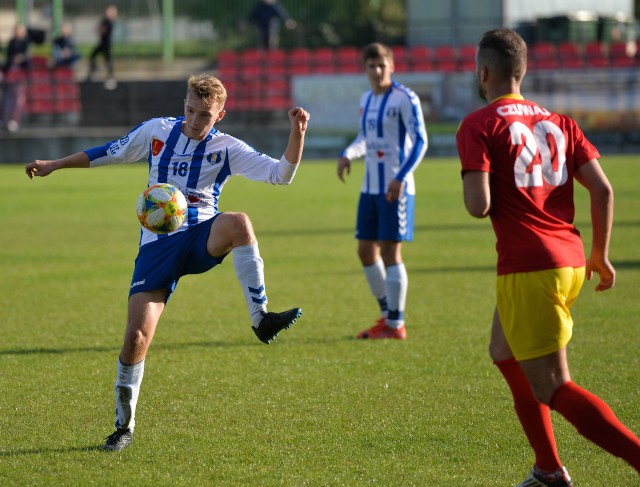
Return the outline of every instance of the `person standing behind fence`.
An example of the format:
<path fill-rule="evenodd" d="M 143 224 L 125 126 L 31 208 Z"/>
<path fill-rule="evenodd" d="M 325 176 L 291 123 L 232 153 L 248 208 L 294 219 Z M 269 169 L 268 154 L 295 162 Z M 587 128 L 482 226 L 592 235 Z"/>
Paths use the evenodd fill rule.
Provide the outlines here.
<path fill-rule="evenodd" d="M 7 47 L 7 53 L 5 63 L 3 69 L 5 73 L 11 69 L 20 68 L 27 72 L 31 69 L 30 46 L 30 39 L 27 28 L 24 24 L 20 23 L 15 26 L 13 36 L 10 40 Z"/>
<path fill-rule="evenodd" d="M 73 66 L 81 57 L 77 50 L 72 34 L 73 30 L 72 24 L 69 22 L 64 22 L 61 27 L 60 35 L 55 38 L 53 42 L 53 56 L 56 67 L 64 66 L 69 67 Z"/>
<path fill-rule="evenodd" d="M 90 64 L 89 79 L 92 80 L 95 74 L 97 67 L 97 57 L 102 54 L 108 71 L 108 78 L 105 87 L 110 88 L 115 88 L 114 72 L 112 54 L 112 35 L 115 23 L 118 16 L 118 8 L 114 5 L 110 5 L 105 8 L 104 15 L 97 27 L 98 37 L 99 35 L 98 43 L 90 54 Z"/>
<path fill-rule="evenodd" d="M 275 0 L 259 0 L 253 7 L 247 18 L 248 22 L 256 25 L 258 29 L 258 47 L 265 49 L 277 49 L 279 45 L 281 24 L 283 24 L 288 29 L 292 30 L 296 28 L 297 22 L 291 18 L 285 8 Z"/>
<path fill-rule="evenodd" d="M 15 26 L 13 36 L 8 43 L 6 59 L 3 68 L 4 77 L 2 103 L 2 118 L 3 128 L 11 132 L 17 131 L 22 121 L 26 105 L 26 75 L 31 71 L 30 42 L 29 34 L 26 26 L 20 23 Z"/>

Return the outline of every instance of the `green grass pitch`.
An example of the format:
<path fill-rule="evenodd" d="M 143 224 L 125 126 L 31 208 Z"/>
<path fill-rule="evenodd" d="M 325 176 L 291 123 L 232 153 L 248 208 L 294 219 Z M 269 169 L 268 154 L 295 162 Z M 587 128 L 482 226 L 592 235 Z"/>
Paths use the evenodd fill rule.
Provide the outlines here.
<path fill-rule="evenodd" d="M 114 424 L 113 387 L 116 363 L 124 332 L 127 292 L 138 240 L 135 200 L 146 183 L 146 164 L 64 171 L 29 182 L 21 165 L 0 166 L 2 204 L 0 264 L 0 485 L 50 485 L 461 486 L 514 485 L 526 476 L 534 460 L 514 414 L 508 389 L 486 353 L 495 293 L 495 243 L 489 220 L 473 220 L 463 209 L 458 162 L 454 159 L 426 159 L 417 170 L 416 237 L 403 248 L 410 281 L 406 315 L 409 340 L 364 342 L 353 339 L 358 331 L 373 324 L 378 315 L 356 256 L 353 222 L 363 163 L 357 162 L 346 185 L 337 180 L 335 161 L 304 161 L 291 187 L 276 187 L 232 177 L 222 195 L 221 209 L 247 212 L 253 220 L 263 256 L 271 311 L 300 305 L 304 316 L 268 347 L 260 343 L 252 333 L 240 287 L 235 279 L 231 258 L 211 273 L 183 278 L 163 317 L 148 355 L 140 397 L 134 446 L 118 454 L 99 450 Z M 574 381 L 600 395 L 633 431 L 640 434 L 640 343 L 638 321 L 640 306 L 640 163 L 637 156 L 606 156 L 601 161 L 616 190 L 616 215 L 610 256 L 619 273 L 615 289 L 597 295 L 588 281 L 573 311 L 576 324 L 569 352 Z M 627 465 L 584 440 L 554 412 L 559 451 L 577 486 L 638 486 L 638 477 Z M 590 233 L 587 193 L 577 185 L 577 223 L 588 245 Z"/>

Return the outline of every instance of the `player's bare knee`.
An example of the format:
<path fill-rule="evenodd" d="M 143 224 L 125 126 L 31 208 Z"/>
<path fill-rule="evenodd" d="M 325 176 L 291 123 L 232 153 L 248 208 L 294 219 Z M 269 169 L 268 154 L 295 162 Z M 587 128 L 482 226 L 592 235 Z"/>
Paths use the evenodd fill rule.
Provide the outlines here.
<path fill-rule="evenodd" d="M 233 247 L 257 242 L 251 221 L 247 215 L 243 213 L 237 212 L 230 214 L 231 218 L 230 220 L 231 226 L 232 240 L 234 244 Z"/>
<path fill-rule="evenodd" d="M 150 344 L 151 339 L 149 335 L 142 330 L 138 330 L 130 331 L 127 335 L 127 343 L 129 346 L 128 348 L 132 351 L 135 356 L 141 353 L 144 354 L 148 348 Z"/>

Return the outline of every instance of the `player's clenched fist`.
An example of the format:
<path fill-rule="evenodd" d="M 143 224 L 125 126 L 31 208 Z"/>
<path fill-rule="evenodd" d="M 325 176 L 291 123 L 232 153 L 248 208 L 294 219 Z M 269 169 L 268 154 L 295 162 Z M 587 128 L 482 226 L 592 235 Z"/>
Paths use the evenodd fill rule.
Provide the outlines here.
<path fill-rule="evenodd" d="M 301 132 L 305 132 L 307 128 L 307 124 L 310 118 L 310 113 L 300 107 L 295 107 L 289 110 L 288 115 L 292 125 L 292 128 L 297 128 Z"/>
<path fill-rule="evenodd" d="M 52 161 L 36 160 L 26 165 L 25 170 L 27 176 L 31 179 L 35 176 L 43 177 L 51 173 L 55 169 L 51 163 Z"/>

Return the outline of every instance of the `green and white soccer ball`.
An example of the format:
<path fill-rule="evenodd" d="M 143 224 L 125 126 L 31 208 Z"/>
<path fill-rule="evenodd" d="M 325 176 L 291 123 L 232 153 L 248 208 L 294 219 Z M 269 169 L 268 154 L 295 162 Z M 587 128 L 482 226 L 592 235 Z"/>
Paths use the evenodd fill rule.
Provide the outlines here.
<path fill-rule="evenodd" d="M 137 206 L 137 215 L 140 222 L 144 227 L 153 232 L 159 234 L 166 234 L 177 230 L 183 223 L 187 214 L 187 202 L 185 197 L 181 191 L 172 185 L 163 183 L 159 183 L 151 186 L 141 193 L 138 199 Z"/>

